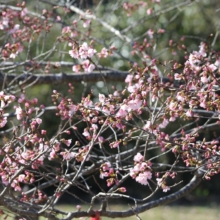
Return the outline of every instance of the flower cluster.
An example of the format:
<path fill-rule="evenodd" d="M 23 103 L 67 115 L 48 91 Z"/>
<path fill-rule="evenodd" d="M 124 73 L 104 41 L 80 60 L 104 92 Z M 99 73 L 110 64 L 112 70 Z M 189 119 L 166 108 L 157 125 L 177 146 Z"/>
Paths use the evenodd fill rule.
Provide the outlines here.
<path fill-rule="evenodd" d="M 63 37 L 62 35 L 62 40 L 67 41 L 69 41 L 69 46 L 72 47 L 70 51 L 69 49 L 69 54 L 72 58 L 80 60 L 81 64 L 75 65 L 72 68 L 73 72 L 78 73 L 83 69 L 84 72 L 88 72 L 88 73 L 92 72 L 95 68 L 95 66 L 91 59 L 97 52 L 92 46 L 92 44 L 88 45 L 88 43 L 84 42 L 80 45 L 72 41 L 68 40 L 71 39 L 77 36 L 78 35 L 75 30 L 68 26 L 69 27 L 64 27 L 62 31 Z M 97 55 L 101 58 L 105 58 L 109 56 L 115 48 L 113 47 L 108 50 L 106 48 L 102 48 L 101 52 Z M 84 27 L 86 27 L 90 24 L 90 20 L 86 20 L 84 23 Z M 73 22 L 73 26 L 77 26 L 77 22 Z"/>
<path fill-rule="evenodd" d="M 157 181 L 158 186 L 162 188 L 164 193 L 165 192 L 166 192 L 170 190 L 170 187 L 166 185 L 166 183 L 164 179 L 165 178 L 158 178 L 156 179 Z"/>
<path fill-rule="evenodd" d="M 74 102 L 69 98 L 66 98 L 62 97 L 60 101 L 59 99 L 61 95 L 55 90 L 53 91 L 52 100 L 55 104 L 58 100 L 59 102 L 59 103 L 57 107 L 57 111 L 56 115 L 61 117 L 62 120 L 68 119 L 72 117 L 74 113 L 78 110 L 78 106 L 72 103 Z"/>
<path fill-rule="evenodd" d="M 142 153 L 137 153 L 134 158 L 135 164 L 134 168 L 131 168 L 130 171 L 130 176 L 134 179 L 139 183 L 143 185 L 147 185 L 149 184 L 148 181 L 149 180 L 152 178 L 152 173 L 150 165 L 150 163 L 146 163 L 148 162 L 144 161 L 144 157 L 140 154 Z"/>
<path fill-rule="evenodd" d="M 11 158 L 8 155 L 0 165 L 0 172 L 2 181 L 5 186 L 6 186 L 9 184 L 16 191 L 21 191 L 20 183 L 33 183 L 35 179 L 34 178 L 33 174 L 27 171 L 24 172 L 24 174 L 21 174 L 17 175 L 15 174 L 19 172 L 19 167 L 17 163 Z M 13 178 L 14 174 L 16 177 L 17 178 Z"/>
<path fill-rule="evenodd" d="M 26 7 L 25 2 L 22 2 L 20 5 L 18 2 L 17 6 L 21 8 L 21 10 L 13 10 L 9 8 L 5 7 L 1 13 L 0 22 L 0 30 L 4 31 L 6 33 L 10 36 L 7 40 L 5 44 L 2 48 L 1 51 L 1 58 L 5 61 L 9 59 L 15 59 L 21 52 L 25 50 L 24 42 L 30 42 L 30 39 L 34 39 L 36 35 L 37 35 L 43 31 L 47 31 L 48 32 L 52 26 L 53 25 L 48 23 L 47 18 L 43 21 L 40 19 L 36 17 L 30 16 Z"/>
<path fill-rule="evenodd" d="M 15 98 L 15 96 L 11 95 L 7 95 L 3 93 L 5 92 L 1 91 L 0 94 L 0 100 L 1 104 L 0 111 L 0 128 L 4 127 L 6 125 L 7 121 L 7 117 L 5 116 L 4 115 L 4 111 L 3 109 L 7 107 L 10 103 L 14 102 Z"/>
<path fill-rule="evenodd" d="M 92 63 L 91 62 L 90 58 L 92 58 L 97 51 L 90 46 L 85 42 L 83 44 L 79 46 L 73 43 L 68 44 L 73 48 L 69 51 L 70 56 L 75 59 L 80 59 L 85 60 L 82 63 L 82 68 L 83 68 L 85 72 L 91 72 L 95 69 L 95 65 Z M 73 71 L 79 72 L 79 65 L 75 65 L 77 66 L 73 66 Z"/>
<path fill-rule="evenodd" d="M 38 103 L 38 99 L 36 98 L 35 98 L 31 100 L 26 99 L 25 95 L 23 94 L 22 93 L 19 99 L 18 97 L 18 100 L 19 106 L 14 106 L 16 116 L 18 120 L 20 120 L 26 116 L 31 116 L 32 114 L 40 109 L 44 108 L 44 106 L 40 106 L 40 108 L 36 107 Z M 41 123 L 40 120 L 42 119 L 38 119 L 38 122 Z"/>
<path fill-rule="evenodd" d="M 100 167 L 100 178 L 102 179 L 106 177 L 107 178 L 106 183 L 107 181 L 107 186 L 109 187 L 113 185 L 113 184 L 117 184 L 118 183 L 117 176 L 115 172 L 113 167 L 112 167 L 110 162 L 107 162 L 103 164 Z"/>
<path fill-rule="evenodd" d="M 105 95 L 103 94 L 99 94 L 99 104 L 98 102 L 95 106 L 95 109 L 101 112 L 105 115 L 113 115 L 115 112 L 115 106 L 111 103 L 112 99 L 108 97 L 109 98 L 105 97 Z"/>
<path fill-rule="evenodd" d="M 4 49 L 2 49 L 2 56 L 4 60 L 7 60 L 8 58 L 13 59 L 15 59 L 18 54 L 23 51 L 23 48 L 20 43 L 16 43 L 12 44 L 8 43 L 4 46 Z"/>
<path fill-rule="evenodd" d="M 17 78 L 20 84 L 15 81 L 9 83 L 5 80 L 5 92 L 0 92 L 0 128 L 6 125 L 9 113 L 5 113 L 11 104 L 15 102 L 13 108 L 16 113 L 10 115 L 9 133 L 6 129 L 1 129 L 5 133 L 1 141 L 1 158 L 0 167 L 1 181 L 6 192 L 11 194 L 11 189 L 18 192 L 21 202 L 25 202 L 25 206 L 44 203 L 56 205 L 56 201 L 66 192 L 71 192 L 70 187 L 76 187 L 91 194 L 95 193 L 89 188 L 93 175 L 95 184 L 100 185 L 95 178 L 98 169 L 101 180 L 105 182 L 112 197 L 119 196 L 119 192 L 126 193 L 126 188 L 121 186 L 128 176 L 135 181 L 152 189 L 152 196 L 159 188 L 166 192 L 176 185 L 171 186 L 176 171 L 187 171 L 191 173 L 198 168 L 205 170 L 205 178 L 209 179 L 213 175 L 220 173 L 219 153 L 220 149 L 217 131 L 213 132 L 211 141 L 204 140 L 198 141 L 205 128 L 212 127 L 212 123 L 218 126 L 220 122 L 220 97 L 218 93 L 220 79 L 219 75 L 220 63 L 220 58 L 219 54 L 209 50 L 209 46 L 205 43 L 201 43 L 200 48 L 196 51 L 189 53 L 185 50 L 186 62 L 181 64 L 176 61 L 163 62 L 159 59 L 154 59 L 149 51 L 155 51 L 155 39 L 165 33 L 164 29 L 152 27 L 148 29 L 130 45 L 124 43 L 125 48 L 133 47 L 129 59 L 137 60 L 137 54 L 139 63 L 129 62 L 130 70 L 125 79 L 125 87 L 121 88 L 124 84 L 108 87 L 108 93 L 105 87 L 90 91 L 86 89 L 84 97 L 76 104 L 77 97 L 73 97 L 75 89 L 69 82 L 68 95 L 63 95 L 53 89 L 52 100 L 54 106 L 46 107 L 38 104 L 37 98 L 29 100 L 25 96 L 27 85 L 32 77 L 19 81 L 20 74 Z M 53 49 L 45 51 L 46 45 L 36 56 L 32 55 L 34 40 L 43 32 L 47 33 L 51 26 L 48 22 L 64 22 L 60 16 L 55 16 L 45 9 L 38 18 L 26 9 L 24 2 L 18 11 L 14 12 L 10 9 L 2 9 L 0 20 L 0 31 L 7 33 L 7 38 L 2 46 L 1 54 L 4 65 L 2 69 L 9 74 L 16 68 L 28 74 L 43 71 L 48 74 L 54 66 L 55 71 L 68 68 L 69 62 L 51 60 L 61 56 L 49 56 L 55 53 L 66 54 L 61 48 L 63 43 L 69 44 L 68 55 L 77 62 L 72 68 L 73 72 L 81 72 L 90 73 L 97 67 L 93 59 L 102 64 L 103 59 L 113 54 L 114 47 L 107 48 L 108 43 L 100 45 L 99 39 L 89 34 L 94 31 L 93 24 L 97 22 L 113 34 L 121 38 L 120 43 L 130 35 L 123 36 L 127 29 L 121 32 L 111 28 L 98 18 L 90 16 L 91 20 L 82 16 L 70 25 L 63 28 L 61 35 L 56 38 Z M 140 9 L 140 14 L 150 15 L 160 6 L 152 7 L 161 0 L 152 0 L 147 2 L 139 1 L 135 3 L 125 2 L 123 7 L 128 16 Z M 45 111 L 50 111 L 51 116 L 55 115 L 60 124 L 58 129 L 53 133 L 52 124 L 47 131 L 41 118 Z M 203 126 L 191 129 L 191 121 L 199 121 L 201 112 L 211 116 Z M 46 186 L 54 188 L 54 194 L 48 197 L 40 190 Z M 50 209 L 42 211 L 40 204 L 36 209 L 40 213 L 50 216 Z M 31 60 L 16 61 L 23 58 L 27 50 Z M 31 188 L 29 193 L 22 192 L 23 185 L 27 185 Z M 102 193 L 93 197 L 95 199 L 106 195 Z M 133 158 L 132 167 L 130 161 L 130 157 L 139 151 Z M 119 54 L 123 60 L 124 53 L 122 49 Z M 170 48 L 174 47 L 174 42 L 170 40 Z M 71 8 L 65 8 L 65 14 Z M 101 75 L 104 69 L 99 68 Z M 11 58 L 17 62 L 9 62 Z M 16 91 L 23 93 L 14 95 Z M 84 24 L 78 26 L 78 21 Z M 131 27 L 136 23 L 132 21 Z M 117 60 L 118 56 L 111 60 Z M 144 156 L 139 152 L 145 152 Z M 183 44 L 180 48 L 185 49 Z M 40 45 L 39 40 L 36 45 Z M 99 52 L 94 48 L 99 48 Z"/>

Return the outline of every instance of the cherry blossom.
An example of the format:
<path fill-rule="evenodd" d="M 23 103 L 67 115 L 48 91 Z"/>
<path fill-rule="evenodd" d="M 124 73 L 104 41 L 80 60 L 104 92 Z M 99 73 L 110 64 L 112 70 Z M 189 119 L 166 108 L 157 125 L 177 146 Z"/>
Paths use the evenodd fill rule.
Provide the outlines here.
<path fill-rule="evenodd" d="M 79 73 L 81 68 L 81 66 L 79 65 L 75 65 L 72 67 L 72 71 L 76 73 Z"/>
<path fill-rule="evenodd" d="M 91 22 L 90 20 L 86 20 L 85 22 L 84 20 L 83 27 L 86 28 L 87 28 Z"/>
<path fill-rule="evenodd" d="M 95 65 L 91 63 L 90 62 L 89 60 L 85 60 L 84 62 L 83 60 L 82 66 L 84 70 L 84 71 L 89 73 L 93 71 L 95 69 Z"/>
<path fill-rule="evenodd" d="M 152 173 L 148 171 L 146 171 L 142 173 L 139 173 L 137 177 L 135 179 L 136 181 L 143 185 L 148 185 L 148 183 L 149 185 L 148 180 L 152 178 Z"/>
<path fill-rule="evenodd" d="M 109 55 L 109 53 L 107 49 L 106 48 L 102 48 L 101 52 L 99 53 L 98 54 L 99 57 L 102 58 L 107 58 Z"/>
<path fill-rule="evenodd" d="M 89 45 L 85 42 L 80 46 L 79 51 L 79 56 L 81 59 L 85 59 L 90 58 L 97 52 L 96 50 L 88 46 Z"/>
<path fill-rule="evenodd" d="M 140 154 L 142 153 L 136 153 L 138 154 L 134 156 L 134 161 L 136 162 L 140 162 L 144 160 L 144 157 Z"/>
<path fill-rule="evenodd" d="M 209 179 L 220 172 L 218 159 L 220 147 L 218 139 L 218 131 L 211 129 L 219 125 L 220 113 L 219 78 L 220 55 L 210 41 L 204 42 L 187 46 L 186 37 L 167 38 L 167 31 L 156 24 L 144 29 L 136 36 L 135 19 L 144 14 L 154 21 L 161 20 L 159 10 L 165 4 L 157 0 L 119 3 L 116 7 L 122 17 L 131 17 L 122 21 L 128 24 L 124 29 L 118 24 L 112 24 L 115 9 L 112 9 L 113 14 L 104 16 L 101 7 L 85 9 L 83 4 L 79 7 L 72 5 L 68 7 L 60 5 L 38 11 L 27 9 L 25 2 L 12 7 L 3 7 L 0 17 L 0 28 L 2 36 L 1 59 L 2 90 L 0 94 L 0 125 L 2 137 L 0 153 L 1 154 L 0 169 L 2 188 L 2 206 L 23 217 L 23 210 L 28 210 L 31 216 L 52 219 L 62 215 L 64 219 L 90 216 L 95 212 L 95 219 L 100 219 L 100 214 L 117 217 L 122 212 L 114 212 L 109 209 L 104 210 L 109 198 L 113 200 L 118 197 L 130 199 L 129 191 L 124 185 L 126 180 L 136 182 L 146 188 L 140 198 L 136 199 L 137 206 L 125 213 L 137 213 L 144 208 L 153 195 L 159 191 L 168 192 L 172 187 L 174 194 L 170 197 L 175 198 L 181 186 L 176 187 L 183 171 L 193 178 L 187 183 L 181 182 L 187 189 L 198 184 L 200 180 Z M 84 211 L 80 206 L 70 212 L 62 211 L 57 206 L 58 200 L 67 193 L 82 201 L 71 189 L 83 191 L 91 196 L 90 210 Z M 35 84 L 41 84 L 50 81 L 50 87 L 45 86 L 39 93 L 31 90 Z M 100 213 L 92 210 L 97 199 L 101 202 Z M 51 90 L 51 100 L 42 104 L 47 97 L 39 97 Z M 166 54 L 161 53 L 161 45 L 166 45 Z M 65 83 L 61 91 L 56 83 Z M 165 196 L 158 203 L 169 198 Z M 54 121 L 49 127 L 48 120 Z M 57 207 L 55 211 L 50 204 Z"/>
<path fill-rule="evenodd" d="M 24 114 L 23 109 L 22 111 L 21 107 L 16 107 L 15 115 L 16 114 L 17 115 L 17 119 L 20 120 L 23 118 Z"/>
<path fill-rule="evenodd" d="M 64 160 L 70 160 L 75 157 L 75 154 L 77 153 L 71 152 L 66 151 L 64 152 L 59 153 L 62 155 Z"/>

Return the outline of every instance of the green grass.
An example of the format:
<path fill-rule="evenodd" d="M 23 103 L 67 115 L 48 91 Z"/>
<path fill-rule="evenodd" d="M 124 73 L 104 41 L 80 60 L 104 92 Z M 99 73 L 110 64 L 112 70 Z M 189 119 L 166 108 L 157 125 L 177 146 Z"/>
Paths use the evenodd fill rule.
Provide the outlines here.
<path fill-rule="evenodd" d="M 140 214 L 139 217 L 143 220 L 219 220 L 220 218 L 220 213 L 218 207 L 194 206 L 189 207 L 183 206 L 162 206 L 164 207 L 160 207 L 152 209 Z M 75 210 L 75 205 L 72 206 L 68 205 L 63 205 L 58 207 L 64 210 L 68 211 Z M 112 210 L 116 208 L 118 210 L 123 209 L 126 207 L 124 205 L 123 207 L 119 205 L 120 206 L 112 206 L 111 209 Z M 132 220 L 138 219 L 134 216 L 125 218 L 123 219 Z M 112 218 L 102 217 L 102 220 L 109 220 Z M 12 220 L 12 218 L 7 218 L 7 220 Z M 115 218 L 115 220 L 118 220 L 122 218 L 120 218 Z M 86 220 L 90 219 L 88 218 L 82 218 Z M 0 219 L 4 219 L 4 217 L 0 217 Z M 45 220 L 42 218 L 40 218 L 40 220 Z"/>

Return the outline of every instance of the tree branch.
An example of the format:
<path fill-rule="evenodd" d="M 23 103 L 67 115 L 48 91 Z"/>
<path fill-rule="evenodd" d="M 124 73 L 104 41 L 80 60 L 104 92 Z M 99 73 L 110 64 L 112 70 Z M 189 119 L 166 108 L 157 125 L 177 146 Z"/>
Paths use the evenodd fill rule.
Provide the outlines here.
<path fill-rule="evenodd" d="M 20 74 L 22 75 L 14 74 L 6 74 L 8 75 L 2 74 L 0 76 L 0 85 L 3 85 L 3 83 L 10 83 L 11 81 L 15 81 L 16 83 L 24 85 L 24 84 L 28 84 L 33 83 L 36 85 L 45 84 L 60 84 L 68 82 L 77 83 L 79 83 L 83 81 L 88 82 L 94 82 L 103 81 L 103 77 L 108 81 L 116 81 L 123 82 L 129 72 L 117 71 L 111 70 L 113 71 L 102 71 L 102 73 L 98 72 L 84 73 L 77 73 L 79 74 L 71 73 L 67 73 L 47 74 L 49 75 L 43 74 Z"/>
<path fill-rule="evenodd" d="M 124 82 L 126 77 L 126 76 L 130 73 L 126 71 L 110 70 L 105 70 L 100 72 L 96 71 L 89 73 L 82 72 L 80 73 L 68 73 L 60 72 L 62 73 L 38 74 L 39 73 L 31 74 L 32 73 L 24 74 L 6 74 L 0 73 L 0 85 L 7 84 L 13 81 L 14 82 L 19 84 L 20 85 L 25 85 L 33 83 L 36 85 L 47 84 L 55 84 L 70 83 L 68 82 L 75 83 L 81 83 L 82 81 L 87 82 L 94 82 L 103 81 L 103 77 L 106 81 L 110 81 Z M 178 80 L 173 82 L 168 78 L 167 77 L 163 77 L 158 80 L 159 81 L 164 84 L 168 83 L 173 84 L 174 88 L 178 88 L 179 86 Z"/>
<path fill-rule="evenodd" d="M 148 210 L 152 208 L 156 207 L 175 201 L 180 198 L 189 193 L 194 189 L 195 189 L 197 185 L 201 182 L 202 178 L 202 177 L 204 173 L 199 169 L 188 184 L 182 188 L 178 191 L 167 196 L 151 202 L 144 204 L 140 206 L 134 207 L 134 208 L 127 211 L 110 211 L 100 210 L 100 215 L 103 216 L 114 218 L 118 217 L 121 218 L 125 218 L 134 215 L 134 213 L 140 213 Z M 71 220 L 72 218 L 81 217 L 82 217 L 85 213 L 86 212 L 72 212 L 71 214 L 70 212 L 66 218 L 62 218 L 65 220 Z M 88 216 L 88 213 L 86 213 L 87 214 Z"/>

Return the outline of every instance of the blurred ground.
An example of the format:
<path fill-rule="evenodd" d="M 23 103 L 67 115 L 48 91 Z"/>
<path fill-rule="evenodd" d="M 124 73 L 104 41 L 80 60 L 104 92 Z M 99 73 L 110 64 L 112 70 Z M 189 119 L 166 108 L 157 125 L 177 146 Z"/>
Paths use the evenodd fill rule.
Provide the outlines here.
<path fill-rule="evenodd" d="M 139 217 L 143 220 L 194 220 L 218 220 L 220 219 L 220 215 L 219 208 L 218 206 L 170 206 L 164 206 L 162 207 L 158 207 L 147 211 L 139 215 Z M 67 210 L 71 210 L 75 209 L 75 205 L 74 207 L 69 206 L 65 206 L 64 210 L 65 209 Z M 124 219 L 133 220 L 138 219 L 134 216 L 128 218 L 124 218 Z M 102 220 L 110 220 L 110 218 L 103 217 Z M 120 209 L 120 205 L 118 205 L 116 209 Z M 125 206 L 121 206 L 121 210 L 125 208 Z M 115 218 L 115 220 L 118 220 L 122 218 L 120 218 Z M 110 207 L 113 211 L 114 206 Z M 84 219 L 88 219 L 90 218 L 86 218 Z"/>
<path fill-rule="evenodd" d="M 162 207 L 158 207 L 147 211 L 139 215 L 139 217 L 143 220 L 196 220 L 219 220 L 220 218 L 219 206 L 164 206 Z M 72 206 L 68 205 L 62 205 L 63 210 L 70 211 L 71 211 L 75 210 L 75 205 Z M 125 209 L 125 206 L 123 206 L 117 205 L 116 207 L 112 206 L 111 209 Z M 134 216 L 131 217 L 125 218 L 122 219 L 133 220 L 135 220 L 138 218 Z M 12 216 L 8 216 L 7 220 L 13 220 Z M 110 218 L 102 217 L 102 220 L 110 220 Z M 0 216 L 0 220 L 3 220 L 5 216 Z M 82 219 L 89 220 L 89 218 L 80 218 Z M 113 220 L 118 220 L 122 218 L 116 218 Z M 40 218 L 40 220 L 45 220 L 44 218 Z M 62 216 L 60 216 L 60 219 L 62 219 Z M 61 208 L 61 206 L 58 207 Z"/>

